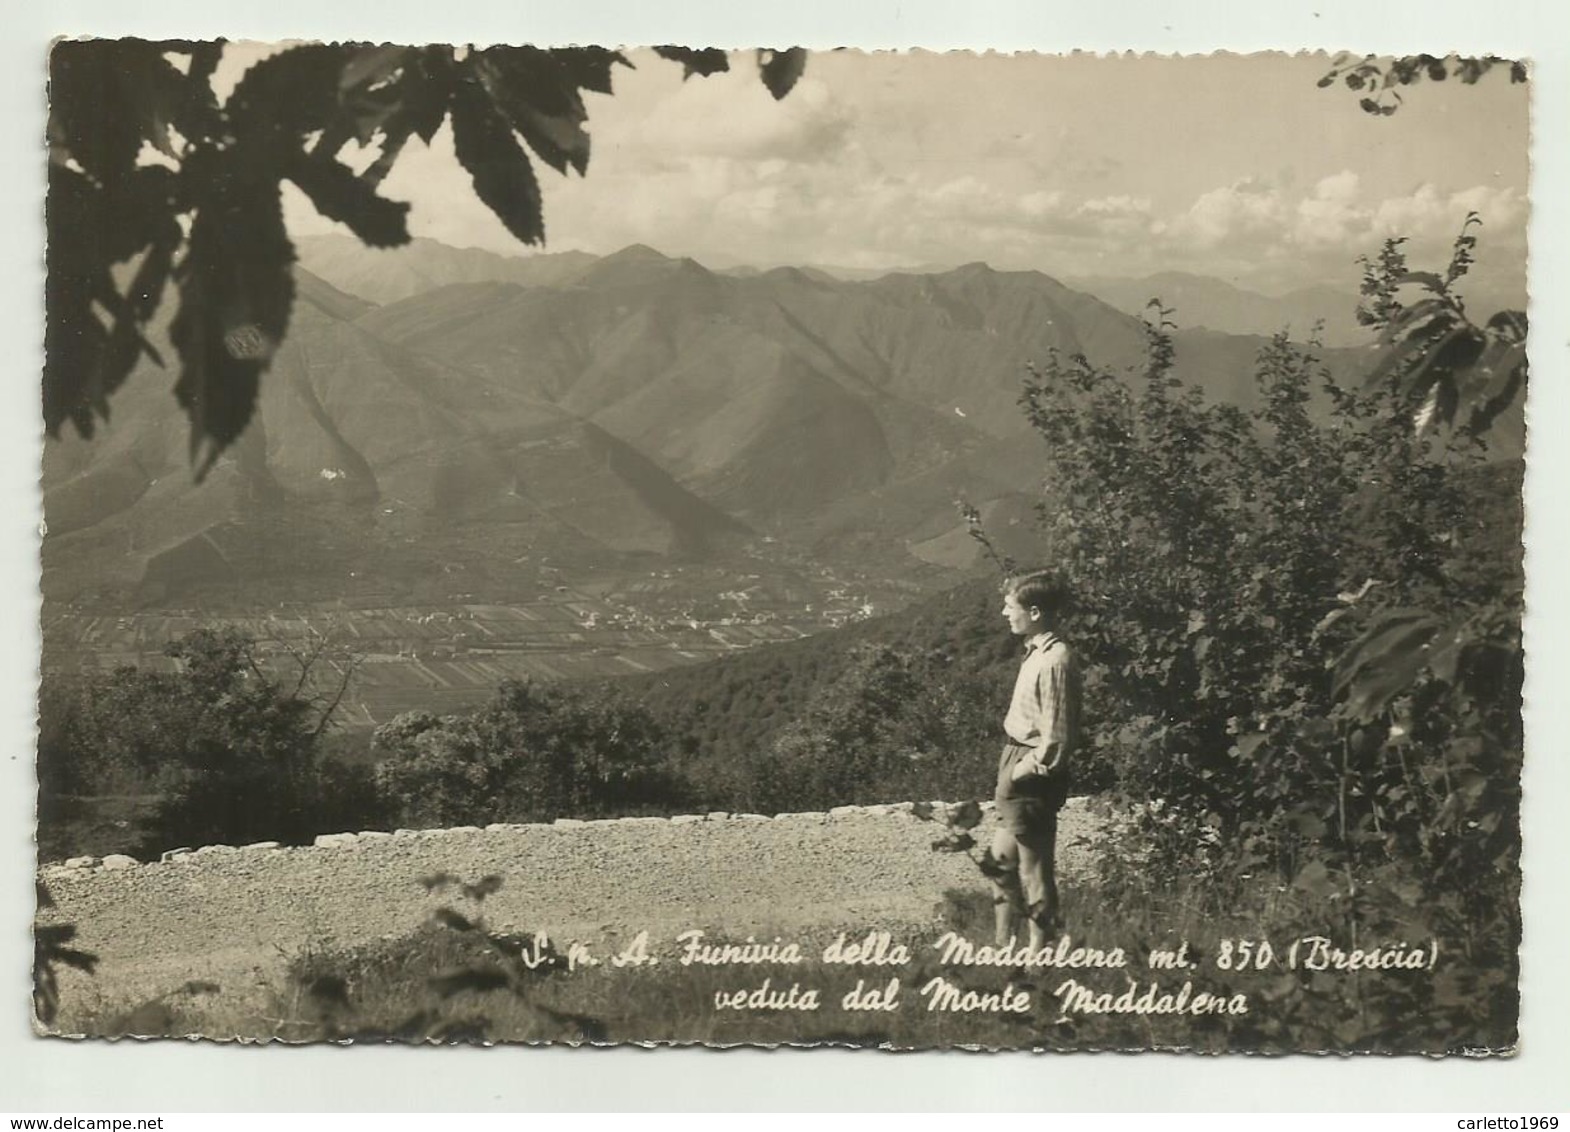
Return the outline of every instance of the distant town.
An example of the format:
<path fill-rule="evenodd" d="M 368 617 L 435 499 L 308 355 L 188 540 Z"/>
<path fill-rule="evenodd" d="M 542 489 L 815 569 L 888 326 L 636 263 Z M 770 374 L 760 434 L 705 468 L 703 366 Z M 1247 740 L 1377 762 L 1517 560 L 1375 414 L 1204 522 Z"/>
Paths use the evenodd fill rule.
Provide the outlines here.
<path fill-rule="evenodd" d="M 452 712 L 483 703 L 507 678 L 580 679 L 619 676 L 703 661 L 719 654 L 797 638 L 862 620 L 910 601 L 912 587 L 845 580 L 828 567 L 782 579 L 695 566 L 664 567 L 639 576 L 576 582 L 556 581 L 528 602 L 501 604 L 463 593 L 445 604 L 370 604 L 365 599 L 310 603 L 280 602 L 269 608 L 165 609 L 104 616 L 87 607 L 49 604 L 44 611 L 44 672 L 61 676 L 110 671 L 126 665 L 173 672 L 177 662 L 164 655 L 166 644 L 201 626 L 231 625 L 256 639 L 259 663 L 287 674 L 304 650 L 319 646 L 317 681 L 331 682 L 352 662 L 352 678 L 338 718 L 342 726 L 369 729 L 409 710 Z"/>

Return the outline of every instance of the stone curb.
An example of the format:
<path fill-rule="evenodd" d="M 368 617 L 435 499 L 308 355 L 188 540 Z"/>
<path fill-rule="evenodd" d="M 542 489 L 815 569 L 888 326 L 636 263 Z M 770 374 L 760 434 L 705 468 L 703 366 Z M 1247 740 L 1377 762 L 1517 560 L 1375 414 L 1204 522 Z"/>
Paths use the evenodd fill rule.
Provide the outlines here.
<path fill-rule="evenodd" d="M 561 818 L 541 823 L 491 823 L 483 828 L 471 825 L 436 829 L 400 828 L 390 832 L 372 830 L 318 835 L 311 845 L 298 848 L 320 850 L 352 848 L 373 842 L 534 831 L 587 829 L 617 826 L 644 827 L 659 825 L 674 826 L 730 822 L 820 822 L 868 817 L 888 817 L 911 814 L 919 803 L 899 802 L 882 804 L 838 806 L 826 811 L 787 812 L 774 815 L 720 811 L 706 813 L 600 819 Z M 39 864 L 38 875 L 46 879 L 68 879 L 99 872 L 193 863 L 199 858 L 230 854 L 260 855 L 288 850 L 277 841 L 261 841 L 240 846 L 214 845 L 175 848 L 163 852 L 157 861 L 142 862 L 122 853 L 103 857 L 81 856 Z M 930 806 L 935 814 L 942 814 L 953 804 L 937 801 L 919 805 Z M 990 800 L 980 803 L 984 815 L 995 808 Z M 1069 805 L 1084 801 L 1070 798 Z"/>

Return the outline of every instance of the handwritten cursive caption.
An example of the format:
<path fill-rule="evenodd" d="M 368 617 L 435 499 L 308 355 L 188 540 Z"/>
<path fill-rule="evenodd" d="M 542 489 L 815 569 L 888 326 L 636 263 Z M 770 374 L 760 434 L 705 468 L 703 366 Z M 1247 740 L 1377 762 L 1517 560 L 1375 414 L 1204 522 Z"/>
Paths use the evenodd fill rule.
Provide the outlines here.
<path fill-rule="evenodd" d="M 926 944 L 898 940 L 888 931 L 842 932 L 826 944 L 784 938 L 729 940 L 692 928 L 658 944 L 645 929 L 620 947 L 597 950 L 575 941 L 559 954 L 541 932 L 522 951 L 528 966 L 557 962 L 572 971 L 608 965 L 614 968 L 655 968 L 661 964 L 730 969 L 749 976 L 713 993 L 713 1008 L 718 1011 L 798 1011 L 893 1012 L 909 1008 L 934 1013 L 1026 1014 L 1035 1009 L 1037 994 L 1054 998 L 1060 1016 L 1111 1014 L 1177 1015 L 1248 1014 L 1248 994 L 1212 984 L 1240 974 L 1297 971 L 1350 975 L 1360 972 L 1433 972 L 1440 960 L 1439 942 L 1391 941 L 1372 946 L 1348 947 L 1329 935 L 1306 935 L 1288 940 L 1223 938 L 1202 957 L 1184 940 L 1132 956 L 1120 947 L 1100 947 L 1065 935 L 1037 949 L 1015 941 L 999 946 L 976 943 L 951 931 Z M 1009 971 L 1011 978 L 1003 987 L 969 985 L 968 978 L 985 971 Z M 842 968 L 848 975 L 829 987 L 828 980 Z"/>

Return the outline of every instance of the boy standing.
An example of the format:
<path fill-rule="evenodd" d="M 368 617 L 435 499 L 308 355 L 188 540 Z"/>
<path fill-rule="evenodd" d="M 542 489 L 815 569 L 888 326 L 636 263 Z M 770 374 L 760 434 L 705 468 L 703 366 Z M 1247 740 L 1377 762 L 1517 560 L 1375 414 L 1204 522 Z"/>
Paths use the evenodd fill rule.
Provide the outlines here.
<path fill-rule="evenodd" d="M 1039 571 L 1010 579 L 1005 585 L 1003 611 L 1012 632 L 1025 639 L 1026 648 L 1004 724 L 1008 739 L 1000 758 L 995 797 L 999 825 L 984 866 L 995 888 L 996 941 L 1001 947 L 1018 937 L 1021 910 L 1028 921 L 1028 944 L 1034 950 L 1046 945 L 1048 933 L 1058 928 L 1060 914 L 1055 876 L 1055 848 L 1059 811 L 1067 796 L 1072 759 L 1078 743 L 1081 685 L 1076 659 L 1055 631 L 1069 595 L 1061 579 L 1049 571 Z"/>

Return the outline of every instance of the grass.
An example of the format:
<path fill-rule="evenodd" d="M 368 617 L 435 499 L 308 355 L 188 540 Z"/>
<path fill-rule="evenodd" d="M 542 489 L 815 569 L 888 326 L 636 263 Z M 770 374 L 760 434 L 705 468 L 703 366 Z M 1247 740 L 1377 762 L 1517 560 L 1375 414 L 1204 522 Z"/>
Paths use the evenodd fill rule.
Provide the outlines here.
<path fill-rule="evenodd" d="M 220 992 L 183 989 L 137 1008 L 100 1012 L 91 1032 L 290 1041 L 354 1040 L 758 1044 L 843 1044 L 899 1048 L 1192 1049 L 1210 1052 L 1378 1051 L 1435 1053 L 1506 1047 L 1514 1042 L 1514 1019 L 1482 1008 L 1489 988 L 1460 978 L 1449 963 L 1430 971 L 1317 972 L 1285 969 L 1284 954 L 1293 938 L 1326 934 L 1349 946 L 1326 910 L 1274 886 L 1255 882 L 1224 910 L 1196 886 L 1123 900 L 1085 886 L 1064 887 L 1064 910 L 1073 944 L 1124 950 L 1128 965 L 1121 969 L 1016 969 L 942 964 L 934 943 L 949 929 L 978 944 L 990 943 L 992 908 L 979 885 L 947 894 L 941 923 L 895 937 L 912 955 L 902 967 L 824 964 L 821 951 L 839 932 L 821 930 L 800 938 L 802 963 L 683 967 L 675 940 L 650 940 L 659 966 L 517 969 L 506 985 L 489 987 L 475 969 L 496 970 L 497 949 L 477 930 L 427 923 L 400 939 L 297 957 L 262 1006 L 244 1005 Z M 1191 995 L 1244 996 L 1248 1013 L 1154 1014 L 1065 1012 L 1056 992 L 1067 978 L 1111 996 L 1160 984 L 1151 1001 L 1191 983 Z M 930 1010 L 919 990 L 936 976 L 977 995 L 1028 995 L 1024 1012 Z M 816 988 L 819 1009 L 717 1008 L 716 998 L 760 990 L 766 981 L 781 1002 L 794 983 L 798 1002 Z M 1262 970 L 1219 969 L 1222 954 L 1238 955 L 1238 940 L 1272 940 L 1277 959 Z M 847 1011 L 840 1000 L 858 984 L 880 990 L 898 978 L 898 1010 Z M 1175 951 L 1186 941 L 1192 970 L 1150 970 L 1152 950 Z M 850 941 L 863 939 L 870 925 L 845 925 Z M 1404 938 L 1422 939 L 1421 924 L 1412 922 Z"/>

